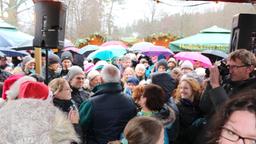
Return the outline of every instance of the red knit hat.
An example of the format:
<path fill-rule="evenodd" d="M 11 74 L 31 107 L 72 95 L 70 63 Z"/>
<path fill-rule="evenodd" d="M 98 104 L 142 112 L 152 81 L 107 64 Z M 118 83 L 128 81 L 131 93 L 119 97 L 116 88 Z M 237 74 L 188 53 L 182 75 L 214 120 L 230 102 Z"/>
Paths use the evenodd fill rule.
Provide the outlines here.
<path fill-rule="evenodd" d="M 23 83 L 22 83 L 20 87 L 20 92 L 18 97 L 19 99 L 22 98 L 27 98 L 42 99 L 44 100 L 48 98 L 49 93 L 49 89 L 48 86 L 43 83 L 39 82 L 36 82 L 28 81 Z"/>
<path fill-rule="evenodd" d="M 2 97 L 5 101 L 7 98 L 6 91 L 8 91 L 13 83 L 20 78 L 24 76 L 25 75 L 18 74 L 16 75 L 12 75 L 5 80 L 3 85 L 2 96 Z"/>

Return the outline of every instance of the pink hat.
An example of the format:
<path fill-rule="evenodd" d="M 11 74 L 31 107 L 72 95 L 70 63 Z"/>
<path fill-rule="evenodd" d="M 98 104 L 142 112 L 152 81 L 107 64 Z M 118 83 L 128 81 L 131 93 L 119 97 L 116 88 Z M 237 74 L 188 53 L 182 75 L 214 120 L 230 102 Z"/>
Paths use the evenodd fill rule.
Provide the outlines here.
<path fill-rule="evenodd" d="M 39 82 L 36 82 L 28 81 L 23 83 L 22 83 L 20 87 L 20 92 L 18 97 L 19 99 L 22 98 L 27 98 L 42 99 L 44 100 L 48 98 L 49 93 L 49 89 L 48 86 L 43 83 Z"/>
<path fill-rule="evenodd" d="M 12 75 L 5 80 L 3 85 L 2 96 L 2 97 L 5 101 L 7 98 L 6 91 L 8 91 L 13 83 L 20 78 L 24 76 L 25 75 L 18 74 L 16 75 Z"/>

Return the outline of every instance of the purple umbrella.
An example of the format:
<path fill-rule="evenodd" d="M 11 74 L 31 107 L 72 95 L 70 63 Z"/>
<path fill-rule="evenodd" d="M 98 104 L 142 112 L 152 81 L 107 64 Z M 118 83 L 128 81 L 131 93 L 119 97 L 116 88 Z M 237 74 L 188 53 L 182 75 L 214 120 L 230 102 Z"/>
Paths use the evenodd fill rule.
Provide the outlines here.
<path fill-rule="evenodd" d="M 149 42 L 140 42 L 135 44 L 130 48 L 133 52 L 134 51 L 140 52 L 142 50 L 140 49 L 151 47 L 155 45 Z"/>
<path fill-rule="evenodd" d="M 175 55 L 173 56 L 178 60 L 188 60 L 192 62 L 193 63 L 195 62 L 193 61 L 197 61 L 201 62 L 203 67 L 207 68 L 212 66 L 212 64 L 209 58 L 205 56 L 198 52 L 180 52 Z"/>
<path fill-rule="evenodd" d="M 152 46 L 150 47 L 144 47 L 140 49 L 142 50 L 140 50 L 142 54 L 144 54 L 148 56 L 158 56 L 160 55 L 169 56 L 174 54 L 171 50 L 166 48 L 162 46 Z"/>

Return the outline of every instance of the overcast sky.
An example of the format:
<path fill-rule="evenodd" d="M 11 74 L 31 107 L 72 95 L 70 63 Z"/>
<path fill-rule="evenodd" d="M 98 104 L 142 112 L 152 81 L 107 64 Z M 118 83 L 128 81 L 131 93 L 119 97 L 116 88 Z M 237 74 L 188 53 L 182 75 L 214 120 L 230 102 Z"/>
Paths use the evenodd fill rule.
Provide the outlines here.
<path fill-rule="evenodd" d="M 217 11 L 223 9 L 224 5 L 225 4 L 221 2 L 215 3 L 217 2 L 200 2 L 192 1 L 194 2 L 189 1 L 185 1 L 165 0 L 160 0 L 164 3 L 161 3 L 157 4 L 157 14 L 157 18 L 161 18 L 161 16 L 165 13 L 169 14 L 169 15 L 178 13 L 181 14 L 185 12 L 189 13 L 193 13 L 197 12 L 202 13 L 208 11 Z M 121 27 L 126 27 L 124 26 L 130 25 L 136 20 L 142 19 L 150 16 L 150 9 L 149 0 L 126 0 L 126 3 L 121 6 L 115 6 L 114 8 L 115 20 L 115 24 Z M 195 6 L 190 6 L 193 5 L 199 4 L 201 3 L 203 5 Z M 210 4 L 205 4 L 205 3 L 209 3 Z"/>

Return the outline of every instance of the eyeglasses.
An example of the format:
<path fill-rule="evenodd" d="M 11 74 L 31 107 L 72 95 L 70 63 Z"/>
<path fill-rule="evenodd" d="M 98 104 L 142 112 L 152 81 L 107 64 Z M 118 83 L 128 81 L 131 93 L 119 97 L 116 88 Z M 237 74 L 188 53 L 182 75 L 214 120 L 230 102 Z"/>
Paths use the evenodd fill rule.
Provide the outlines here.
<path fill-rule="evenodd" d="M 248 67 L 248 65 L 243 65 L 239 66 L 235 65 L 227 65 L 228 69 L 237 69 L 243 67 Z"/>
<path fill-rule="evenodd" d="M 77 80 L 84 80 L 86 78 L 82 77 L 76 77 Z"/>
<path fill-rule="evenodd" d="M 236 142 L 240 140 L 241 139 L 242 139 L 244 144 L 256 144 L 256 139 L 249 138 L 243 137 L 239 135 L 233 131 L 225 127 L 223 127 L 221 135 L 222 137 L 232 142 Z"/>

